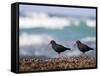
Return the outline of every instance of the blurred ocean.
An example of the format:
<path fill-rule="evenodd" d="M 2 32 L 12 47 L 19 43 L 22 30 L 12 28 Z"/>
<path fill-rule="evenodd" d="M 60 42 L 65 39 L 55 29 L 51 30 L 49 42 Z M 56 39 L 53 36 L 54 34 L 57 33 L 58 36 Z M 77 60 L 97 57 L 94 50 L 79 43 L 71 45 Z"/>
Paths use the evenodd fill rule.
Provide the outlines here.
<path fill-rule="evenodd" d="M 20 56 L 25 56 L 40 57 L 46 57 L 50 58 L 48 57 L 54 58 L 52 57 L 57 57 L 57 53 L 54 51 L 53 50 L 50 46 L 49 48 L 48 45 L 51 40 L 55 40 L 56 42 L 65 46 L 66 47 L 70 47 L 74 50 L 72 51 L 67 51 L 61 54 L 63 56 L 78 56 L 82 54 L 77 48 L 73 47 L 73 43 L 74 44 L 76 40 L 80 40 L 84 43 L 85 43 L 94 48 L 97 47 L 94 45 L 96 45 L 95 41 L 96 37 L 94 36 L 96 36 L 96 32 L 95 27 L 90 27 L 86 24 L 85 20 L 84 22 L 82 21 L 80 21 L 79 25 L 75 26 L 72 22 L 72 24 L 68 26 L 66 26 L 62 29 L 50 29 L 41 27 L 37 28 L 31 28 L 25 29 L 27 28 L 21 29 L 20 30 Z M 95 53 L 97 52 L 90 50 L 92 51 L 87 52 L 86 55 L 95 56 Z"/>
<path fill-rule="evenodd" d="M 65 46 L 65 47 L 69 47 L 72 48 L 72 51 L 68 51 L 68 50 L 62 53 L 61 56 L 65 57 L 66 56 L 77 56 L 82 55 L 82 51 L 81 53 L 77 48 L 72 45 L 76 43 L 75 42 L 76 40 L 80 40 L 82 42 L 95 49 L 96 49 L 96 22 L 95 13 L 93 14 L 91 14 L 91 10 L 83 9 L 84 10 L 79 9 L 78 8 L 76 12 L 73 13 L 73 10 L 76 10 L 76 9 L 69 10 L 69 9 L 63 9 L 66 12 L 66 10 L 68 10 L 71 12 L 67 13 L 63 13 L 60 11 L 60 14 L 58 14 L 57 10 L 60 10 L 58 9 L 56 7 L 56 12 L 55 14 L 55 8 L 53 13 L 53 12 L 49 11 L 54 9 L 52 8 L 48 9 L 50 10 L 44 9 L 38 10 L 38 6 L 37 9 L 29 9 L 32 10 L 30 11 L 28 9 L 24 9 L 27 7 L 23 6 L 20 9 L 19 26 L 19 37 L 20 41 L 19 42 L 19 53 L 20 57 L 28 57 L 45 58 L 53 58 L 57 57 L 57 53 L 49 46 L 48 45 L 51 40 L 55 40 L 58 43 Z M 85 55 L 92 56 L 96 57 L 96 50 L 91 50 L 87 52 L 86 51 Z M 80 14 L 76 13 L 80 11 L 81 11 Z M 39 7 L 39 9 L 41 8 L 43 7 Z M 28 12 L 26 11 L 28 10 L 30 12 Z M 42 10 L 45 11 L 40 12 Z M 32 6 L 29 7 L 33 8 Z M 62 10 L 62 8 L 60 8 L 61 10 Z M 33 12 L 36 11 L 38 12 Z"/>

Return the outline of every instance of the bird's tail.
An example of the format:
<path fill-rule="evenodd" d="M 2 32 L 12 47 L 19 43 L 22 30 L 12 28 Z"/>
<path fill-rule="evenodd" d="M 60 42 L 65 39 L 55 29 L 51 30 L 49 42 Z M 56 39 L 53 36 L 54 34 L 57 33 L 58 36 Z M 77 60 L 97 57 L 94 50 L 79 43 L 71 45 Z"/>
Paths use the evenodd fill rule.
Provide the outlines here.
<path fill-rule="evenodd" d="M 90 50 L 94 50 L 94 48 L 90 48 Z"/>
<path fill-rule="evenodd" d="M 71 50 L 71 48 L 67 48 L 67 50 Z"/>

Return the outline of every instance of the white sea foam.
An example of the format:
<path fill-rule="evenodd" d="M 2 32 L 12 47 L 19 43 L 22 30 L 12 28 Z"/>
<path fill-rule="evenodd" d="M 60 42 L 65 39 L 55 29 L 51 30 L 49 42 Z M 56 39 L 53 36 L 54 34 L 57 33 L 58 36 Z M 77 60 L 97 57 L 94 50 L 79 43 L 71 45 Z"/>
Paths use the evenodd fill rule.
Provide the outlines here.
<path fill-rule="evenodd" d="M 53 39 L 51 36 L 42 34 L 36 35 L 38 34 L 29 34 L 25 33 L 21 35 L 19 40 L 19 44 L 20 46 L 24 46 L 37 45 L 48 44 L 50 41 L 51 40 Z"/>
<path fill-rule="evenodd" d="M 87 25 L 90 27 L 95 27 L 96 25 L 96 21 L 94 20 L 86 20 Z"/>
<path fill-rule="evenodd" d="M 87 42 L 88 41 L 96 41 L 96 37 L 84 37 L 86 38 L 82 38 L 81 41 Z"/>
<path fill-rule="evenodd" d="M 50 16 L 46 13 L 29 13 L 28 15 L 24 17 L 20 16 L 19 19 L 19 24 L 20 26 L 18 27 L 23 28 L 29 28 L 40 27 L 52 29 L 62 29 L 66 26 L 70 26 L 72 23 L 76 26 L 78 26 L 81 20 L 80 18 L 76 18 L 62 17 L 54 16 L 52 17 Z M 91 27 L 95 27 L 96 25 L 96 21 L 95 20 L 85 19 L 83 20 L 86 22 L 87 26 Z"/>
<path fill-rule="evenodd" d="M 63 42 L 59 43 L 59 41 L 57 41 L 58 40 L 48 35 L 44 34 L 34 34 L 22 33 L 24 34 L 20 35 L 20 39 L 19 44 L 20 42 L 19 46 L 20 44 L 20 55 L 24 56 L 22 55 L 29 56 L 44 56 L 54 58 L 54 57 L 58 57 L 58 55 L 51 47 L 47 47 L 47 46 L 52 39 L 53 39 L 58 43 L 65 46 L 66 47 L 68 47 L 72 49 L 70 50 L 66 50 L 65 52 L 61 53 L 61 56 L 78 56 L 82 54 L 83 53 L 79 51 L 77 47 L 73 47 L 73 45 L 75 41 L 70 42 L 64 41 L 65 44 L 61 43 Z M 90 41 L 95 41 L 95 38 L 93 37 L 87 37 L 80 40 L 83 42 Z M 88 54 L 88 55 L 92 53 L 90 52 L 86 54 Z M 95 51 L 94 53 L 91 55 L 95 55 Z M 69 46 L 67 46 L 68 43 Z"/>

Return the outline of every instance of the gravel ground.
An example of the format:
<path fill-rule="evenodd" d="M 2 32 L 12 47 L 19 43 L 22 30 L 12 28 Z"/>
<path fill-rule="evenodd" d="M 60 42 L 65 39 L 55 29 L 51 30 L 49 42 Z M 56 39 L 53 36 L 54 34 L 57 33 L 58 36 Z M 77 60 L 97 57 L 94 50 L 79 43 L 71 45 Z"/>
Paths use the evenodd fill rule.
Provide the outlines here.
<path fill-rule="evenodd" d="M 58 69 L 62 70 L 67 69 L 82 68 L 96 67 L 96 58 L 94 57 L 84 56 L 80 56 L 78 57 L 68 57 L 60 58 L 46 59 L 38 59 L 34 58 L 30 59 L 23 59 L 25 58 L 20 59 L 19 64 L 19 71 L 23 72 L 28 71 L 38 71 L 45 70 L 43 71 L 50 70 L 60 70 Z"/>

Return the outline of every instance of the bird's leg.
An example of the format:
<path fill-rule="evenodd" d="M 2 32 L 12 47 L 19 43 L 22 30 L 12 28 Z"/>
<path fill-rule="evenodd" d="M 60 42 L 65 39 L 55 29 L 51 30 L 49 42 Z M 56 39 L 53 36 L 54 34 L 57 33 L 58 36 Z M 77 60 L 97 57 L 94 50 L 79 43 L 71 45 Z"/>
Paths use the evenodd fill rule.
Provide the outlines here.
<path fill-rule="evenodd" d="M 60 53 L 58 53 L 58 59 L 60 59 Z"/>
<path fill-rule="evenodd" d="M 74 46 L 75 47 L 78 45 L 75 43 Z"/>

